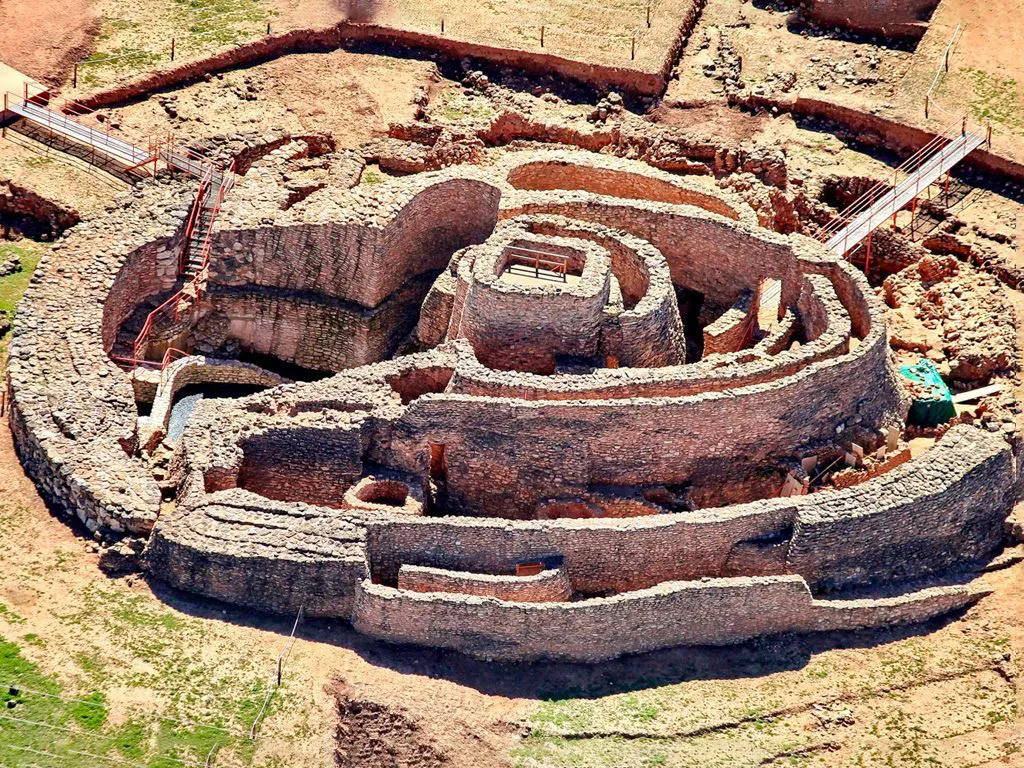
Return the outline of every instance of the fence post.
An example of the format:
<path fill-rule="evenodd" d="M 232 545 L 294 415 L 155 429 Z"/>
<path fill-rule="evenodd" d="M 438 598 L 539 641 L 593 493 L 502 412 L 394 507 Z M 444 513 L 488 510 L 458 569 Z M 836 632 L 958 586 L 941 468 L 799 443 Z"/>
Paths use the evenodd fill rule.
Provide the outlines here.
<path fill-rule="evenodd" d="M 540 47 L 542 48 L 544 47 L 545 27 L 543 24 L 540 29 Z"/>
<path fill-rule="evenodd" d="M 925 99 L 925 116 L 927 120 L 929 117 L 930 97 L 927 93 Z"/>
<path fill-rule="evenodd" d="M 445 21 L 443 16 L 441 19 L 441 34 L 444 34 L 445 30 Z"/>
<path fill-rule="evenodd" d="M 631 60 L 635 60 L 636 38 L 634 34 L 631 43 Z"/>
<path fill-rule="evenodd" d="M 72 85 L 73 89 L 77 89 L 77 82 L 78 64 L 76 61 L 73 65 L 73 70 Z"/>
<path fill-rule="evenodd" d="M 646 24 L 647 28 L 651 28 L 651 6 L 649 1 L 646 8 Z"/>
<path fill-rule="evenodd" d="M 173 36 L 171 42 L 170 56 L 170 60 L 173 62 L 175 59 L 176 40 Z"/>
<path fill-rule="evenodd" d="M 267 26 L 267 31 L 266 33 L 268 37 L 271 33 L 271 25 L 270 21 L 268 21 Z"/>

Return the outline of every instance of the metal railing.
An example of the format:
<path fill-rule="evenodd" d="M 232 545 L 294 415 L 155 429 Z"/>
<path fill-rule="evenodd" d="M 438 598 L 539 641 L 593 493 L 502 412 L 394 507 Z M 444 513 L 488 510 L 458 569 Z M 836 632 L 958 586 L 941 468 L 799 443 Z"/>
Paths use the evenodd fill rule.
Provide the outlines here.
<path fill-rule="evenodd" d="M 884 220 L 893 217 L 935 180 L 926 178 L 934 174 L 936 179 L 986 139 L 979 131 L 967 132 L 967 120 L 964 115 L 934 137 L 893 171 L 893 182 L 878 181 L 818 232 L 817 239 L 844 255 L 857 246 Z M 899 202 L 909 194 L 911 200 Z M 858 221 L 865 216 L 869 217 L 864 222 Z"/>
<path fill-rule="evenodd" d="M 234 162 L 226 169 L 221 172 L 216 196 L 211 206 L 205 205 L 209 187 L 215 174 L 212 170 L 206 186 L 202 184 L 187 227 L 194 227 L 198 217 L 209 211 L 197 260 L 199 265 L 184 286 L 149 314 L 132 346 L 132 358 L 121 360 L 135 367 L 145 367 L 149 362 L 145 355 L 154 327 L 163 322 L 176 323 L 201 300 L 208 280 L 210 254 L 212 246 L 212 237 L 215 221 L 226 196 L 234 184 Z M 158 367 L 162 371 L 170 362 L 166 355 Z M 183 249 L 190 249 L 191 235 L 183 243 Z"/>
<path fill-rule="evenodd" d="M 568 259 L 565 255 L 518 246 L 507 246 L 505 250 L 509 252 L 505 264 L 506 271 L 513 265 L 525 266 L 534 269 L 534 275 L 536 279 L 541 279 L 541 269 L 557 274 L 563 283 L 567 282 L 568 264 Z M 551 258 L 541 258 L 542 256 Z"/>
<path fill-rule="evenodd" d="M 199 187 L 187 220 L 180 236 L 177 274 L 182 277 L 186 272 L 190 247 L 196 223 L 200 220 L 207 195 L 213 179 L 213 168 L 211 165 L 200 180 Z"/>

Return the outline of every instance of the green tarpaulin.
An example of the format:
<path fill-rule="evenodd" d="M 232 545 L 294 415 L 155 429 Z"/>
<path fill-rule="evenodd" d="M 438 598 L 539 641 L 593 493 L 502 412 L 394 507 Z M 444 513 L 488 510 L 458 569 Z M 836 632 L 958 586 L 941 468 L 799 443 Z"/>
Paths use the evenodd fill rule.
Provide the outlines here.
<path fill-rule="evenodd" d="M 911 392 L 913 401 L 908 417 L 909 423 L 921 426 L 929 427 L 944 423 L 956 415 L 951 392 L 934 365 L 926 359 L 922 359 L 915 365 L 905 365 L 900 367 L 900 373 L 909 383 L 908 388 Z"/>

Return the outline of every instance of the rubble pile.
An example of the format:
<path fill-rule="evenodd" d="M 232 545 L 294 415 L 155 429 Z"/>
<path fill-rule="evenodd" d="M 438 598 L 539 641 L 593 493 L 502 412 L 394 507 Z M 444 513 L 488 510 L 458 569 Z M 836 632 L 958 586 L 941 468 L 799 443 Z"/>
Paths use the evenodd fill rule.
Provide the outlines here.
<path fill-rule="evenodd" d="M 895 349 L 923 355 L 936 364 L 943 376 L 965 384 L 986 383 L 994 376 L 1015 375 L 1019 369 L 1015 342 L 1014 313 L 997 278 L 977 270 L 951 256 L 926 255 L 914 264 L 887 278 L 883 285 L 884 298 L 890 308 L 889 317 L 892 345 Z"/>

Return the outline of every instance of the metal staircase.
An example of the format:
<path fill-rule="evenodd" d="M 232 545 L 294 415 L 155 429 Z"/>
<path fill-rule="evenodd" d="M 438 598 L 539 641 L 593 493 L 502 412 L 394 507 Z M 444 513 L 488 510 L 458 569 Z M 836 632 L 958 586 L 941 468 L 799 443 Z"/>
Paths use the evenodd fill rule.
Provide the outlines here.
<path fill-rule="evenodd" d="M 90 111 L 87 107 L 68 101 L 58 109 L 52 109 L 50 96 L 30 96 L 27 83 L 23 95 L 4 93 L 4 114 L 16 116 L 15 124 L 25 122 L 21 132 L 49 138 L 47 143 L 62 142 L 62 148 L 77 148 L 76 155 L 99 167 L 129 176 L 154 176 L 161 161 L 171 168 L 199 178 L 199 186 L 193 204 L 177 238 L 177 274 L 180 288 L 161 304 L 144 303 L 133 313 L 120 332 L 111 353 L 112 358 L 125 368 L 152 367 L 163 369 L 175 354 L 183 354 L 170 343 L 175 336 L 187 331 L 193 312 L 208 288 L 210 251 L 216 219 L 225 197 L 234 184 L 234 163 L 228 168 L 219 168 L 207 159 L 175 144 L 173 140 L 150 141 L 148 149 L 142 149 L 124 138 L 110 134 L 109 128 L 101 129 L 84 124 L 76 116 Z M 161 360 L 150 360 L 151 346 L 164 348 Z M 129 336 L 136 327 L 139 332 Z"/>

